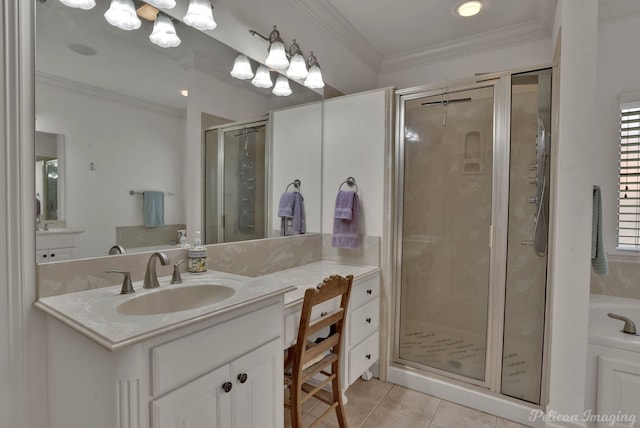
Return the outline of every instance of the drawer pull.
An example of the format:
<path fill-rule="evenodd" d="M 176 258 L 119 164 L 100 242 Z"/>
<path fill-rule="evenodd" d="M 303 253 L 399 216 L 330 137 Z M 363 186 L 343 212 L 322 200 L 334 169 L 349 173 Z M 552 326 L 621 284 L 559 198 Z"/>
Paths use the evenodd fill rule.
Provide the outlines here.
<path fill-rule="evenodd" d="M 325 311 L 324 311 L 322 312 L 321 313 L 322 318 L 323 317 L 327 315 L 329 313 Z"/>
<path fill-rule="evenodd" d="M 365 356 L 367 360 L 370 360 L 371 358 L 371 354 L 366 354 L 366 356 Z"/>
<path fill-rule="evenodd" d="M 225 393 L 229 393 L 232 389 L 232 383 L 230 382 L 226 382 L 222 384 L 222 388 Z"/>
<path fill-rule="evenodd" d="M 367 289 L 366 292 L 369 296 L 370 295 L 372 294 L 372 289 Z"/>
<path fill-rule="evenodd" d="M 55 257 L 55 253 L 53 253 L 49 256 L 51 257 Z"/>
<path fill-rule="evenodd" d="M 371 324 L 372 320 L 370 317 L 368 318 L 366 318 L 366 323 Z"/>
<path fill-rule="evenodd" d="M 237 378 L 241 384 L 243 384 L 247 381 L 248 377 L 249 376 L 245 373 L 240 373 L 242 374 L 238 374 Z"/>

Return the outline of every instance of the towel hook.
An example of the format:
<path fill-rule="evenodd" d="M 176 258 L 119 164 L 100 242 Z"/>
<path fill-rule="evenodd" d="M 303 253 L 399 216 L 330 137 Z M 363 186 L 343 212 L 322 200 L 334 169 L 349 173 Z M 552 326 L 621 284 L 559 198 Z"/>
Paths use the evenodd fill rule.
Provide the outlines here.
<path fill-rule="evenodd" d="M 346 180 L 341 183 L 339 187 L 339 191 L 340 191 L 343 185 L 346 184 L 350 187 L 351 187 L 355 186 L 355 190 L 356 194 L 358 191 L 358 187 L 356 181 L 353 177 L 348 177 Z"/>
<path fill-rule="evenodd" d="M 293 185 L 296 188 L 299 193 L 301 186 L 301 182 L 299 179 L 295 179 L 294 181 L 288 184 L 285 190 L 286 193 L 289 189 L 289 187 Z"/>

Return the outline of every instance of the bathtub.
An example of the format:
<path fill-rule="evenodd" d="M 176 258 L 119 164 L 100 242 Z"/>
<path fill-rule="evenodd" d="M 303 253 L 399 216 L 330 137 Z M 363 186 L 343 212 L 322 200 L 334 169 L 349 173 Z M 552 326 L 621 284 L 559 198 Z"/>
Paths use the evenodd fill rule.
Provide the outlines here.
<path fill-rule="evenodd" d="M 587 359 L 587 366 L 585 408 L 601 415 L 610 415 L 623 414 L 635 417 L 635 426 L 640 426 L 640 337 L 621 332 L 625 322 L 607 317 L 608 312 L 631 318 L 640 332 L 640 300 L 592 294 L 590 300 Z M 599 425 L 619 427 L 628 426 L 628 422 L 613 425 L 605 424 Z M 587 426 L 599 426 L 593 423 Z"/>

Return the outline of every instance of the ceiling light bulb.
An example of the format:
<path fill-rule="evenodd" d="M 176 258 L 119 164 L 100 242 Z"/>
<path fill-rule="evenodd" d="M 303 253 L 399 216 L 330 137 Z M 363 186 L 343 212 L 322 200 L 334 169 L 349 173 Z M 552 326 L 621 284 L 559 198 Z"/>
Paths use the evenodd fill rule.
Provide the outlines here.
<path fill-rule="evenodd" d="M 174 8 L 176 5 L 176 1 L 174 0 L 145 0 L 147 4 L 148 4 L 157 8 L 170 9 Z"/>
<path fill-rule="evenodd" d="M 187 12 L 183 19 L 184 23 L 197 29 L 202 31 L 215 29 L 217 25 L 213 17 L 212 4 L 211 6 L 210 0 L 190 0 Z"/>
<path fill-rule="evenodd" d="M 76 8 L 78 8 L 86 10 L 92 9 L 96 5 L 95 0 L 60 0 L 61 3 L 69 7 Z"/>
<path fill-rule="evenodd" d="M 255 86 L 261 88 L 269 88 L 274 85 L 271 80 L 270 73 L 267 67 L 263 65 L 259 66 L 253 79 L 251 83 Z"/>
<path fill-rule="evenodd" d="M 463 17 L 468 17 L 473 16 L 479 13 L 483 6 L 482 1 L 476 0 L 468 1 L 461 4 L 456 8 L 456 12 Z"/>
<path fill-rule="evenodd" d="M 277 96 L 288 96 L 292 94 L 292 91 L 290 87 L 289 82 L 287 78 L 281 75 L 279 75 L 277 79 L 272 93 Z"/>
<path fill-rule="evenodd" d="M 308 59 L 309 69 L 309 73 L 303 84 L 307 87 L 313 89 L 320 89 L 325 86 L 320 68 L 316 58 L 311 51 Z"/>
<path fill-rule="evenodd" d="M 239 53 L 235 59 L 233 68 L 230 73 L 233 78 L 244 80 L 249 79 L 254 76 L 249 59 L 245 56 Z"/>
<path fill-rule="evenodd" d="M 285 47 L 283 42 L 280 36 L 276 26 L 274 25 L 273 29 L 269 36 L 270 47 L 269 45 L 269 52 L 265 62 L 266 65 L 274 69 L 283 70 L 289 67 L 289 60 L 287 59 Z"/>
<path fill-rule="evenodd" d="M 188 97 L 188 90 L 186 89 L 182 89 L 180 92 L 181 95 L 185 97 Z"/>
<path fill-rule="evenodd" d="M 141 20 L 137 17 L 134 5 L 133 0 L 112 0 L 110 7 L 104 15 L 104 16 L 108 23 L 123 30 L 131 30 L 138 29 L 141 25 Z"/>
<path fill-rule="evenodd" d="M 296 80 L 301 80 L 307 77 L 309 73 L 306 67 L 305 61 L 303 57 L 300 53 L 296 53 L 291 59 L 289 67 L 286 74 L 290 78 Z"/>
<path fill-rule="evenodd" d="M 169 17 L 160 13 L 156 19 L 152 32 L 149 37 L 151 42 L 163 48 L 176 47 L 180 45 L 181 39 L 178 37 L 173 23 Z"/>

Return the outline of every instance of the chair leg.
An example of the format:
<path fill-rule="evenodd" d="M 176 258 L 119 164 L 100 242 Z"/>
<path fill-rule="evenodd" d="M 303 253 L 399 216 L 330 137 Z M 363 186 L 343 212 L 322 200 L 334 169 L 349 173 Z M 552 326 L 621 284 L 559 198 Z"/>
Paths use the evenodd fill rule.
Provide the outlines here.
<path fill-rule="evenodd" d="M 340 384 L 340 379 L 339 362 L 337 361 L 332 364 L 332 373 L 336 374 L 335 378 L 332 381 L 332 386 L 333 400 L 339 404 L 336 408 L 336 414 L 338 422 L 340 428 L 348 428 L 347 423 L 342 397 L 342 394 Z"/>
<path fill-rule="evenodd" d="M 291 428 L 302 428 L 302 416 L 300 400 L 301 396 L 301 389 L 294 384 L 290 388 L 290 406 L 291 424 Z"/>

